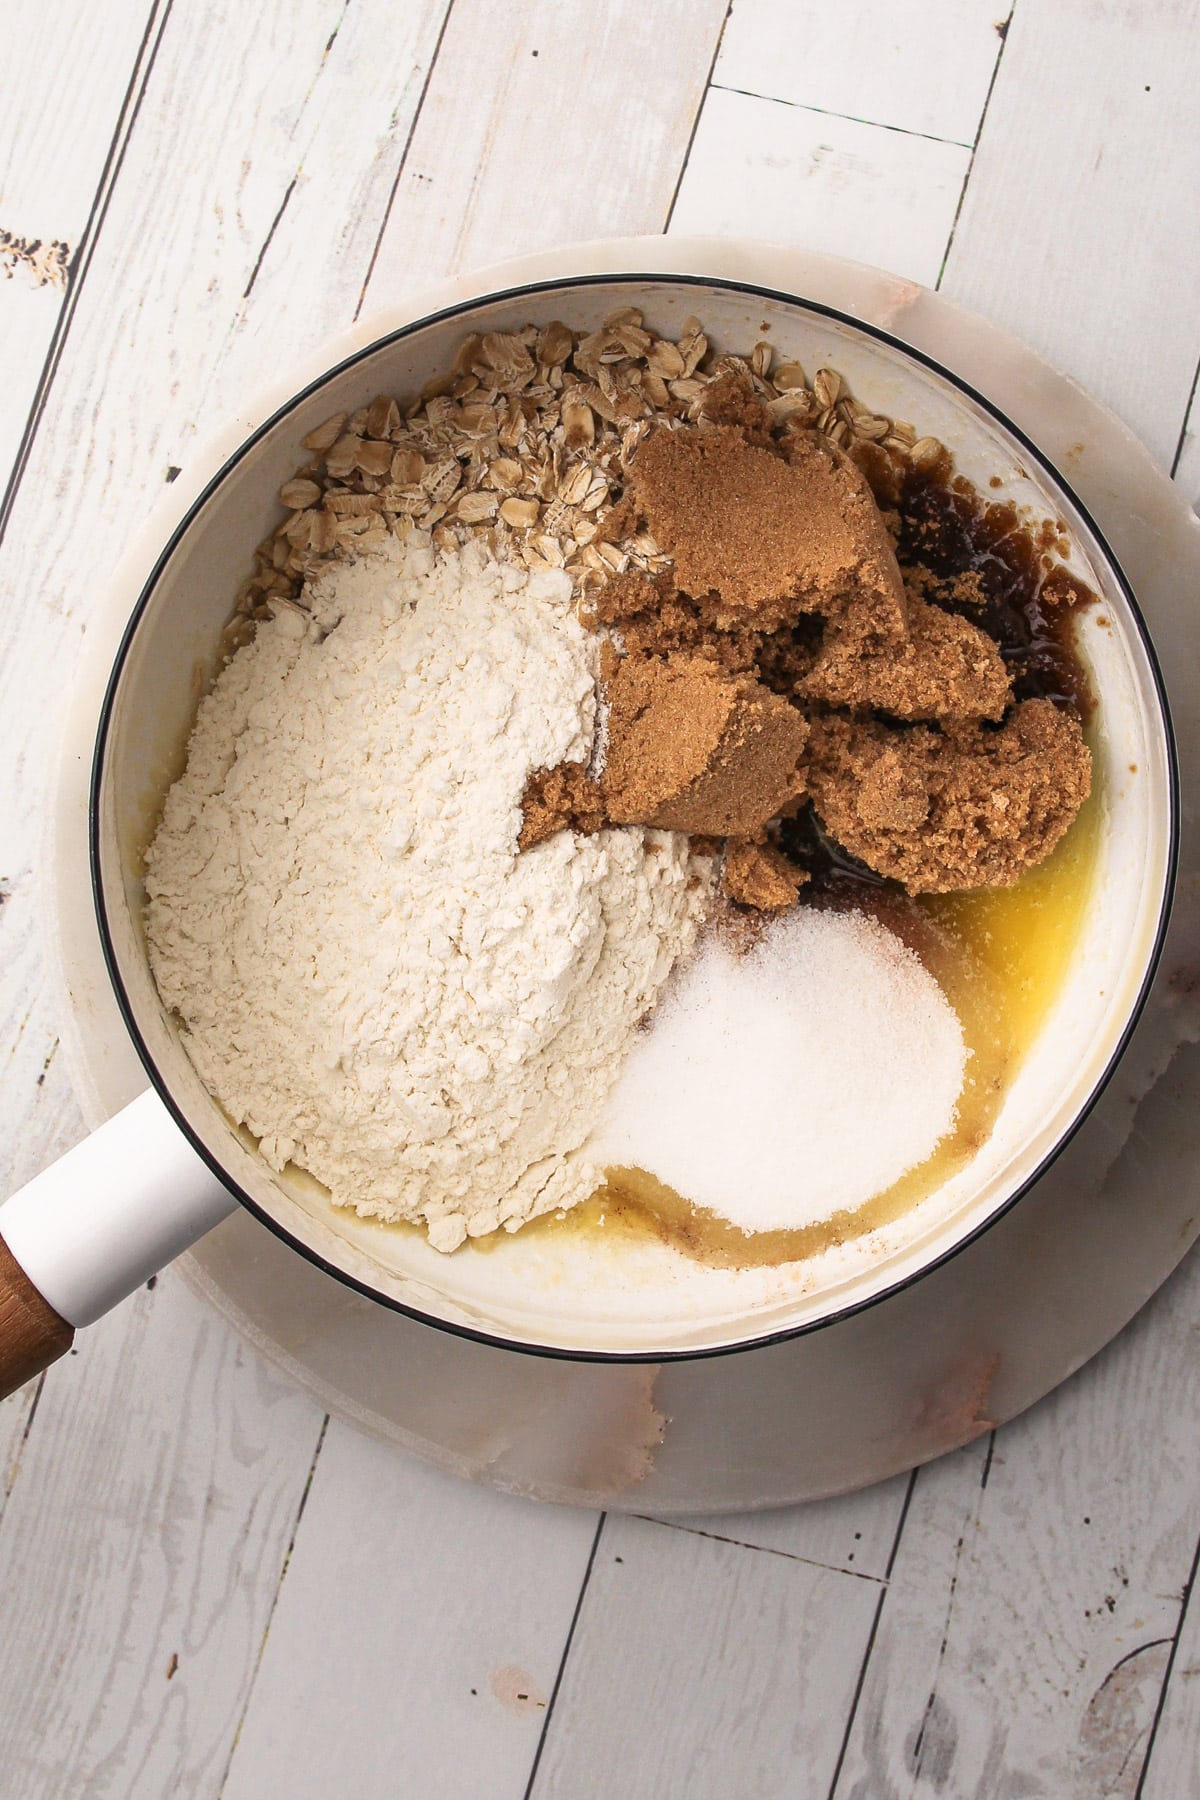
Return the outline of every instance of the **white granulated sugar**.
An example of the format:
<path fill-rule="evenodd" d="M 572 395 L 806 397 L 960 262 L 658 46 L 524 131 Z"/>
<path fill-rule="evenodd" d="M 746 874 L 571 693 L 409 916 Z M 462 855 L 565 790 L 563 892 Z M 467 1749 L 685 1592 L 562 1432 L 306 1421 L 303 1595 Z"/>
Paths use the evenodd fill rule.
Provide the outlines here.
<path fill-rule="evenodd" d="M 163 999 L 183 1020 L 186 1046 L 202 1078 L 235 1121 L 249 1127 L 273 1169 L 294 1160 L 328 1186 L 335 1203 L 390 1220 L 424 1221 L 437 1249 L 587 1197 L 599 1176 L 579 1147 L 594 1125 L 637 1031 L 677 958 L 691 947 L 712 888 L 709 868 L 676 833 L 608 829 L 588 839 L 566 830 L 518 856 L 521 798 L 531 770 L 589 755 L 595 712 L 595 647 L 572 616 L 570 579 L 558 571 L 533 575 L 494 560 L 480 543 L 436 557 L 423 540 L 329 569 L 309 588 L 312 620 L 285 608 L 226 667 L 198 711 L 185 773 L 171 790 L 147 862 L 147 929 L 152 967 Z"/>
<path fill-rule="evenodd" d="M 599 1163 L 645 1169 L 685 1198 L 750 1231 L 801 1227 L 866 1202 L 926 1158 L 953 1124 L 966 1056 L 960 1023 L 939 985 L 913 952 L 878 922 L 862 914 L 799 909 L 771 925 L 752 949 L 740 955 L 714 936 L 676 976 L 626 1064 L 589 1152 Z"/>

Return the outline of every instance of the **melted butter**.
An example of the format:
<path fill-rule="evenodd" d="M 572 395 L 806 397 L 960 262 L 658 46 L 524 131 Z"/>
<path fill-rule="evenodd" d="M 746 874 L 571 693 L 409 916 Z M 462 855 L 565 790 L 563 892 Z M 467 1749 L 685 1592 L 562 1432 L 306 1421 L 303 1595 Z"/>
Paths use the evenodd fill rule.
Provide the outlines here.
<path fill-rule="evenodd" d="M 1008 1087 L 1038 1035 L 1062 989 L 1090 897 L 1097 861 L 1102 813 L 1100 800 L 1093 794 L 1052 856 L 1010 888 L 914 899 L 875 890 L 860 890 L 851 904 L 870 911 L 909 945 L 939 982 L 959 1018 L 969 1054 L 954 1127 L 924 1162 L 862 1205 L 797 1229 L 749 1233 L 685 1199 L 642 1168 L 608 1168 L 604 1186 L 582 1206 L 532 1222 L 517 1235 L 554 1231 L 581 1237 L 664 1242 L 697 1260 L 722 1268 L 773 1265 L 808 1258 L 896 1220 L 962 1169 L 987 1141 Z"/>

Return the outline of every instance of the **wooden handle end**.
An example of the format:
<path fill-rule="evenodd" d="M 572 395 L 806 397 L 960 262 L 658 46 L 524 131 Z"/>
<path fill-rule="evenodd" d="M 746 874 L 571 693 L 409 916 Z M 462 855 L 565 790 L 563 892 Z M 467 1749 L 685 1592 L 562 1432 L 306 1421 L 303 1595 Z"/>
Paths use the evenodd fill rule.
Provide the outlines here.
<path fill-rule="evenodd" d="M 66 1353 L 73 1341 L 74 1329 L 51 1308 L 12 1256 L 6 1244 L 0 1238 L 0 1399 L 14 1391 Z"/>

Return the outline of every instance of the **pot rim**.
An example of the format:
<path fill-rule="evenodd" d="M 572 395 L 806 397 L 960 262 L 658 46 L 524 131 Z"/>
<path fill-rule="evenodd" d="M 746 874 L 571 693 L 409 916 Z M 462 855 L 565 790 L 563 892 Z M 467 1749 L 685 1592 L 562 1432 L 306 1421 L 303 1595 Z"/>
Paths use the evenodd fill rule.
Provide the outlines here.
<path fill-rule="evenodd" d="M 1124 1055 L 1156 979 L 1174 899 L 1180 842 L 1180 790 L 1177 746 L 1165 684 L 1150 632 L 1124 570 L 1100 528 L 1067 479 L 1005 411 L 938 360 L 884 328 L 831 305 L 759 283 L 723 276 L 629 269 L 522 282 L 440 307 L 381 333 L 323 369 L 268 414 L 218 466 L 179 519 L 145 579 L 123 631 L 101 704 L 89 782 L 88 807 L 89 861 L 92 895 L 105 965 L 122 1019 L 153 1088 L 196 1154 L 247 1211 L 306 1261 L 367 1299 L 422 1324 L 492 1348 L 568 1362 L 639 1365 L 707 1360 L 788 1343 L 848 1320 L 904 1292 L 947 1264 L 991 1230 L 1045 1175 L 1090 1116 Z M 571 1348 L 506 1337 L 429 1313 L 362 1281 L 302 1242 L 233 1180 L 190 1124 L 142 1035 L 121 974 L 109 922 L 101 873 L 100 802 L 109 732 L 126 659 L 160 577 L 192 523 L 244 456 L 308 397 L 382 348 L 426 329 L 495 304 L 567 289 L 618 286 L 630 283 L 723 291 L 797 307 L 846 326 L 894 349 L 963 393 L 1003 428 L 1068 500 L 1094 539 L 1120 591 L 1148 662 L 1159 713 L 1167 775 L 1167 858 L 1154 937 L 1139 988 L 1109 1058 L 1073 1119 L 1032 1171 L 984 1218 L 923 1264 L 861 1299 L 846 1302 L 823 1316 L 719 1345 L 629 1351 Z"/>

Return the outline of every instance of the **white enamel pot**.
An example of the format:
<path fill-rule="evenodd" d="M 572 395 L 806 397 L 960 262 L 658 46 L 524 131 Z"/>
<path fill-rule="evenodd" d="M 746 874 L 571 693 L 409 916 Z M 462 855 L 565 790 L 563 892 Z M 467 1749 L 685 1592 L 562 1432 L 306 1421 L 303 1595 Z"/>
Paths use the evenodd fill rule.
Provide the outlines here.
<path fill-rule="evenodd" d="M 196 499 L 126 597 L 131 615 L 98 723 L 91 808 L 94 895 L 110 978 L 151 1085 L 137 1101 L 0 1208 L 0 1393 L 63 1352 L 74 1328 L 88 1323 L 242 1204 L 315 1266 L 381 1305 L 486 1346 L 603 1363 L 660 1363 L 770 1349 L 880 1303 L 946 1263 L 1015 1206 L 1070 1142 L 1114 1070 L 1150 988 L 1170 909 L 1178 817 L 1171 725 L 1150 641 L 1128 584 L 1086 510 L 1032 444 L 976 391 L 883 330 L 816 303 L 738 281 L 667 274 L 620 274 L 545 281 L 453 305 L 374 339 L 336 347 L 317 379 L 306 378 L 287 401 L 246 416 L 254 427 L 235 450 L 227 440 L 202 463 Z M 218 665 L 220 635 L 255 545 L 279 523 L 278 489 L 304 458 L 300 439 L 334 412 L 349 412 L 381 393 L 410 394 L 448 365 L 463 334 L 560 319 L 590 329 L 615 307 L 633 304 L 670 337 L 695 313 L 719 347 L 746 350 L 763 335 L 810 371 L 832 365 L 874 409 L 903 418 L 952 445 L 961 471 L 1039 516 L 1061 519 L 1072 546 L 1069 562 L 1100 598 L 1080 615 L 1079 645 L 1098 699 L 1093 746 L 1103 812 L 1095 885 L 1061 998 L 1013 1084 L 991 1138 L 966 1169 L 905 1219 L 825 1253 L 810 1264 L 741 1271 L 701 1267 L 662 1245 L 605 1244 L 547 1231 L 441 1257 L 416 1232 L 390 1229 L 334 1208 L 312 1181 L 272 1171 L 204 1090 L 150 976 L 142 930 L 142 855 L 183 750 L 200 693 Z"/>

